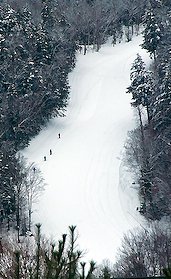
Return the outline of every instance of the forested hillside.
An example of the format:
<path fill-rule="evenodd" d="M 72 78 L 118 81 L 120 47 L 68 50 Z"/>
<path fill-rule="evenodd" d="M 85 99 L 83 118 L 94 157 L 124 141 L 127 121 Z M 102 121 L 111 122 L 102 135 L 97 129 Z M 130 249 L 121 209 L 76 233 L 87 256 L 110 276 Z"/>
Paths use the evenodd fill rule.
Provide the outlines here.
<path fill-rule="evenodd" d="M 140 213 L 144 215 L 147 219 L 158 220 L 163 216 L 171 216 L 170 198 L 171 200 L 171 126 L 171 58 L 171 29 L 170 4 L 168 3 L 163 7 L 161 3 L 157 3 L 154 7 L 152 6 L 145 14 L 143 18 L 144 32 L 143 30 L 144 40 L 142 45 L 150 54 L 153 61 L 150 69 L 147 70 L 144 63 L 138 54 L 131 68 L 131 84 L 127 92 L 132 94 L 132 106 L 136 108 L 139 120 L 140 126 L 134 131 L 130 135 L 127 146 L 127 158 L 134 168 L 134 171 L 138 171 L 137 179 L 136 183 L 139 183 L 139 193 L 141 204 Z M 144 121 L 142 115 L 145 108 L 147 121 Z"/>
<path fill-rule="evenodd" d="M 93 45 L 95 50 L 98 51 L 101 45 L 109 36 L 113 36 L 113 44 L 122 40 L 123 30 L 124 24 L 127 41 L 131 40 L 132 35 L 138 32 L 139 27 L 145 7 L 145 1 L 137 1 L 133 4 L 129 1 L 124 2 L 112 1 L 45 1 L 27 1 L 27 3 L 19 1 L 3 1 L 1 8 L 1 13 L 0 17 L 1 25 L 1 97 L 0 105 L 1 117 L 0 121 L 1 165 L 2 172 L 1 181 L 1 215 L 3 222 L 7 222 L 9 228 L 11 223 L 10 220 L 16 215 L 17 222 L 24 222 L 20 219 L 28 220 L 28 214 L 22 213 L 23 205 L 17 213 L 17 206 L 20 202 L 16 200 L 16 196 L 20 195 L 23 200 L 23 181 L 28 174 L 23 174 L 23 159 L 16 157 L 16 152 L 29 144 L 29 140 L 38 133 L 52 116 L 64 117 L 69 95 L 68 78 L 68 74 L 74 66 L 75 60 L 75 52 L 80 51 L 86 54 L 88 45 Z M 19 224 L 17 223 L 18 230 L 21 229 Z M 33 176 L 37 173 L 33 171 Z"/>
<path fill-rule="evenodd" d="M 160 220 L 164 217 L 171 217 L 171 64 L 171 4 L 169 0 L 114 0 L 59 0 L 21 1 L 3 0 L 0 9 L 0 42 L 1 46 L 0 61 L 0 157 L 0 228 L 3 233 L 12 229 L 17 230 L 17 241 L 20 242 L 22 237 L 31 229 L 32 206 L 44 189 L 44 181 L 40 172 L 33 164 L 28 165 L 18 153 L 21 149 L 29 145 L 29 141 L 47 124 L 48 120 L 54 117 L 65 117 L 69 95 L 68 74 L 74 68 L 76 51 L 86 55 L 90 44 L 94 51 L 98 52 L 102 44 L 111 36 L 113 47 L 124 39 L 128 42 L 143 29 L 143 41 L 142 48 L 146 49 L 151 55 L 151 64 L 148 70 L 139 53 L 133 62 L 130 74 L 130 85 L 125 92 L 133 95 L 131 104 L 137 112 L 137 117 L 139 124 L 135 130 L 130 132 L 125 147 L 126 160 L 131 170 L 135 175 L 135 183 L 138 187 L 138 192 L 141 204 L 139 211 L 148 221 Z M 54 246 L 43 251 L 42 261 L 46 263 L 45 273 L 49 272 L 46 278 L 58 278 L 54 276 L 70 278 L 76 275 L 76 270 L 80 254 L 74 253 L 71 241 L 68 257 L 62 258 L 65 244 L 65 235 L 59 243 L 58 251 L 54 250 Z M 135 251 L 131 259 L 129 251 L 127 259 L 121 256 L 114 269 L 104 268 L 98 276 L 108 278 L 115 274 L 125 276 L 137 276 L 137 266 L 133 265 L 132 272 L 128 263 L 124 269 L 119 268 L 121 261 L 140 262 L 133 256 L 139 252 Z M 167 249 L 167 256 L 163 263 L 160 256 L 153 271 L 148 273 L 148 265 L 144 266 L 141 262 L 142 276 L 161 274 L 164 267 L 169 265 L 171 258 L 171 252 Z M 166 236 L 152 230 L 150 235 L 144 237 L 154 239 L 153 234 L 163 238 L 165 245 L 160 252 L 165 254 L 165 250 L 170 240 L 170 235 Z M 39 278 L 40 267 L 39 262 L 39 242 L 37 242 L 37 251 L 34 269 L 34 278 Z M 15 264 L 14 273 L 6 275 L 6 269 L 1 278 L 13 278 L 19 264 L 16 252 L 14 259 Z M 5 243 L 6 258 L 13 249 Z M 76 277 L 85 278 L 84 269 L 85 264 L 81 262 L 82 274 Z M 89 279 L 95 268 L 93 261 L 90 266 Z M 134 235 L 125 240 L 127 244 L 133 237 L 136 246 L 137 241 Z M 32 273 L 27 273 L 25 278 L 32 278 Z M 145 243 L 144 250 L 147 251 L 148 243 Z M 71 236 L 74 230 L 71 226 L 70 230 Z M 0 254 L 3 251 L 0 241 Z M 57 273 L 52 274 L 50 267 Z M 152 250 L 151 257 L 157 251 Z M 150 245 L 154 246 L 152 239 Z M 144 235 L 140 232 L 142 239 Z M 69 266 L 66 273 L 66 266 Z"/>
<path fill-rule="evenodd" d="M 30 188 L 35 186 L 39 170 L 33 171 L 33 167 L 27 167 L 32 174 L 28 173 L 24 166 L 21 158 L 16 158 L 16 152 L 27 145 L 31 137 L 35 136 L 51 117 L 56 116 L 64 116 L 66 106 L 69 92 L 67 76 L 69 72 L 74 66 L 76 45 L 72 38 L 67 35 L 66 24 L 60 21 L 60 17 L 54 18 L 52 14 L 52 7 L 48 6 L 45 1 L 39 11 L 40 18 L 38 22 L 34 21 L 31 11 L 28 6 L 15 10 L 11 6 L 4 4 L 1 10 L 1 100 L 0 107 L 1 113 L 0 126 L 1 156 L 1 213 L 2 220 L 10 226 L 10 219 L 16 215 L 17 228 L 22 226 L 20 224 L 24 218 L 28 219 L 28 215 L 21 211 L 25 210 L 23 204 L 17 212 L 18 205 L 25 196 L 25 179 L 31 175 L 34 177 L 28 183 Z M 29 208 L 28 201 L 23 202 Z"/>

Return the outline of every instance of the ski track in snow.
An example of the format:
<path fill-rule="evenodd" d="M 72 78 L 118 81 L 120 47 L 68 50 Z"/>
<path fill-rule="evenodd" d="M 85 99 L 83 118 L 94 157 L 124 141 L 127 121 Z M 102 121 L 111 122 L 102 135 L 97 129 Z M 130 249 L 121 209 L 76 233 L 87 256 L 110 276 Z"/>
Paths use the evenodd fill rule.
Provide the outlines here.
<path fill-rule="evenodd" d="M 57 240 L 67 231 L 69 225 L 77 225 L 79 236 L 78 241 L 81 249 L 87 250 L 85 259 L 99 262 L 107 258 L 114 262 L 117 248 L 120 244 L 123 233 L 136 226 L 141 219 L 135 209 L 138 204 L 135 190 L 130 189 L 131 180 L 130 176 L 123 168 L 120 160 L 127 132 L 134 127 L 133 112 L 130 105 L 131 95 L 125 93 L 129 83 L 130 68 L 138 52 L 145 62 L 149 64 L 149 55 L 139 46 L 142 41 L 141 35 L 128 43 L 122 43 L 112 47 L 107 44 L 102 47 L 98 53 L 89 53 L 85 56 L 78 53 L 76 67 L 69 75 L 69 81 L 71 88 L 70 98 L 66 117 L 52 119 L 44 129 L 31 142 L 28 148 L 22 151 L 23 155 L 40 168 L 47 184 L 45 191 L 36 207 L 33 221 L 42 223 L 43 232 Z M 43 161 L 43 156 L 47 156 L 47 162 Z M 52 148 L 52 156 L 48 155 Z M 57 139 L 60 131 L 61 138 Z M 122 177 L 119 178 L 119 172 Z"/>

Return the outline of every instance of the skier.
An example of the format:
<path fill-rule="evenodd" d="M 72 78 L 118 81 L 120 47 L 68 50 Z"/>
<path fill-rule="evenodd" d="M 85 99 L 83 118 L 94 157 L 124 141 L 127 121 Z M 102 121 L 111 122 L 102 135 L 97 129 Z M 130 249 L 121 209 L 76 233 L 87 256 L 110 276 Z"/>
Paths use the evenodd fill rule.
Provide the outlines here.
<path fill-rule="evenodd" d="M 81 54 L 82 50 L 82 46 L 79 46 L 79 51 Z"/>
<path fill-rule="evenodd" d="M 58 138 L 60 138 L 60 132 L 58 135 Z"/>
<path fill-rule="evenodd" d="M 34 166 L 33 169 L 34 173 L 36 170 L 36 168 Z"/>
<path fill-rule="evenodd" d="M 44 161 L 46 161 L 46 156 L 44 156 Z"/>
<path fill-rule="evenodd" d="M 52 155 L 52 150 L 50 148 L 50 155 Z"/>

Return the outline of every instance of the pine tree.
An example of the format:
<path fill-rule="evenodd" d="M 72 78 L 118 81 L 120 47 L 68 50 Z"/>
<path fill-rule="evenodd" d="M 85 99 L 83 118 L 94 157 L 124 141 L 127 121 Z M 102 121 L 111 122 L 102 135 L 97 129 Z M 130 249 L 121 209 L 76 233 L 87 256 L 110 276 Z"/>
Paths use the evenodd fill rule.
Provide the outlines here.
<path fill-rule="evenodd" d="M 171 94 L 170 96 L 171 88 L 171 54 L 170 50 L 171 32 L 171 17 L 169 11 L 167 11 L 168 13 L 165 20 L 166 22 L 164 26 L 164 30 L 162 42 L 159 46 L 157 52 L 156 69 L 156 86 L 155 95 L 151 104 L 152 110 L 152 115 L 154 128 L 157 133 L 161 133 L 164 134 L 170 138 L 170 132 L 169 132 L 171 125 Z"/>
<path fill-rule="evenodd" d="M 15 73 L 16 56 L 15 54 L 13 41 L 14 33 L 16 37 L 19 31 L 19 27 L 17 23 L 16 13 L 10 6 L 6 5 L 2 7 L 0 15 L 1 35 L 1 51 L 0 58 L 1 62 L 0 69 L 1 74 L 0 75 L 1 84 L 0 111 L 1 115 L 0 120 L 0 136 L 1 140 L 14 140 L 13 121 L 15 121 L 15 116 L 13 113 L 14 104 L 13 103 L 13 97 L 14 99 L 16 94 L 15 77 L 14 79 Z"/>
<path fill-rule="evenodd" d="M 15 216 L 16 210 L 16 206 L 15 187 L 16 183 L 20 181 L 21 179 L 19 172 L 18 163 L 18 162 L 15 156 L 12 152 L 8 152 L 2 149 L 1 148 L 0 155 L 0 167 L 1 171 L 0 178 L 0 189 L 1 219 L 2 223 L 0 225 L 4 226 L 5 228 L 7 224 L 7 227 L 8 231 L 13 224 L 14 226 L 14 222 L 11 221 L 16 219 L 13 217 Z"/>
<path fill-rule="evenodd" d="M 163 69 L 165 73 L 164 74 L 161 85 L 159 87 L 159 93 L 156 97 L 153 103 L 153 113 L 152 118 L 153 116 L 153 121 L 154 129 L 159 133 L 165 133 L 165 131 L 171 127 L 171 93 L 170 95 L 171 89 L 171 68 L 168 62 L 165 66 L 165 69 Z"/>
<path fill-rule="evenodd" d="M 147 111 L 148 125 L 151 120 L 151 116 L 150 103 L 153 92 L 153 85 L 151 73 L 145 70 L 145 65 L 140 55 L 138 53 L 131 68 L 131 75 L 130 73 L 131 84 L 128 88 L 127 93 L 131 93 L 133 101 L 132 106 L 136 107 L 138 111 L 139 120 L 140 124 L 140 137 L 141 155 L 141 159 L 139 163 L 139 168 L 140 172 L 139 183 L 140 187 L 139 194 L 142 204 L 140 211 L 140 213 L 144 214 L 149 220 L 155 218 L 154 209 L 152 190 L 154 183 L 154 177 L 152 165 L 150 161 L 150 154 L 149 147 L 147 144 L 147 138 L 144 127 L 142 119 L 141 106 L 146 107 Z"/>
<path fill-rule="evenodd" d="M 27 7 L 23 10 L 17 12 L 13 10 L 8 6 L 4 5 L 0 15 L 2 39 L 1 64 L 1 72 L 0 76 L 1 82 L 0 112 L 2 117 L 0 119 L 0 136 L 1 140 L 10 142 L 16 150 L 27 145 L 31 137 L 38 133 L 43 125 L 53 116 L 63 116 L 67 103 L 69 91 L 68 80 L 68 73 L 74 65 L 75 59 L 75 44 L 62 34 L 62 27 L 55 16 L 55 12 L 52 8 L 52 3 L 44 0 L 42 12 L 42 22 L 36 25 L 33 21 L 32 16 Z M 50 24 L 51 20 L 53 23 L 53 29 Z"/>
<path fill-rule="evenodd" d="M 162 37 L 162 33 L 160 25 L 158 24 L 155 16 L 152 10 L 148 10 L 145 15 L 143 25 L 144 23 L 145 28 L 143 32 L 144 40 L 142 47 L 148 51 L 152 56 L 153 54 L 154 60 L 156 57 L 156 50 Z"/>
<path fill-rule="evenodd" d="M 138 107 L 141 105 L 145 107 L 146 107 L 147 113 L 148 122 L 150 122 L 151 118 L 150 106 L 150 101 L 153 93 L 154 87 L 152 79 L 152 74 L 150 71 L 146 71 L 145 68 L 145 64 L 139 54 L 137 54 L 137 56 L 131 68 L 131 75 L 130 73 L 131 84 L 127 89 L 127 93 L 131 93 L 133 102 L 131 103 L 134 107 Z"/>
<path fill-rule="evenodd" d="M 142 104 L 143 95 L 142 88 L 143 83 L 144 85 L 144 80 L 145 64 L 142 59 L 140 55 L 138 53 L 137 56 L 133 63 L 132 67 L 131 68 L 131 72 L 130 76 L 131 84 L 127 89 L 127 93 L 131 93 L 132 94 L 132 98 L 133 102 L 131 104 L 134 106 L 138 106 Z"/>

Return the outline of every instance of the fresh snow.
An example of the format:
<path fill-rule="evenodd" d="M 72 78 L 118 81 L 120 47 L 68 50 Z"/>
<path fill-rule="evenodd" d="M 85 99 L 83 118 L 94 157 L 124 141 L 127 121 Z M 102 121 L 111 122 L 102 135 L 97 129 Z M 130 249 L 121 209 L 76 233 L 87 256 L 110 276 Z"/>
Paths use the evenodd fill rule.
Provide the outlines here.
<path fill-rule="evenodd" d="M 22 153 L 30 162 L 34 162 L 41 170 L 46 183 L 45 191 L 36 207 L 33 217 L 35 222 L 42 222 L 43 232 L 57 240 L 60 239 L 62 233 L 66 233 L 69 225 L 76 225 L 79 233 L 78 241 L 80 248 L 87 251 L 85 259 L 100 262 L 104 259 L 115 260 L 116 251 L 120 244 L 124 232 L 140 224 L 141 219 L 135 207 L 139 206 L 135 188 L 131 187 L 133 180 L 122 162 L 122 153 L 128 130 L 134 128 L 135 122 L 130 104 L 131 96 L 125 93 L 129 84 L 130 68 L 138 52 L 141 56 L 145 63 L 149 64 L 149 55 L 139 46 L 142 42 L 142 37 L 138 36 L 128 43 L 122 43 L 112 47 L 109 43 L 104 45 L 98 53 L 90 51 L 87 55 L 78 54 L 76 67 L 69 75 L 69 83 L 71 88 L 69 104 L 67 108 L 66 117 L 52 119 L 44 129 L 31 141 L 29 146 Z M 52 155 L 48 154 L 51 148 Z M 43 160 L 45 155 L 48 161 Z M 58 133 L 62 135 L 58 139 Z"/>

